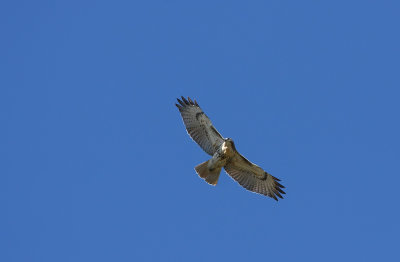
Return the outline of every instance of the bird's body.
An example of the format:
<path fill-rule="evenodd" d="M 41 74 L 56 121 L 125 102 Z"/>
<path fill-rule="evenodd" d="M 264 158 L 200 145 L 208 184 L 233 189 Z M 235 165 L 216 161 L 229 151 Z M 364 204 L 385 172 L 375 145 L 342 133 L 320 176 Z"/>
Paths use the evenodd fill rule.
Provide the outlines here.
<path fill-rule="evenodd" d="M 285 188 L 277 181 L 281 181 L 264 171 L 262 168 L 252 163 L 244 157 L 238 152 L 232 139 L 228 138 L 223 138 L 219 132 L 214 127 L 209 119 L 200 108 L 196 101 L 182 97 L 182 101 L 178 99 L 179 105 L 176 104 L 181 114 L 188 133 L 192 138 L 196 142 L 202 147 L 205 152 L 213 157 L 209 160 L 204 162 L 195 167 L 196 173 L 208 183 L 212 185 L 216 185 L 222 168 L 236 181 L 245 188 L 253 192 L 269 196 L 277 200 L 277 196 L 281 198 L 284 193 L 281 188 Z"/>
<path fill-rule="evenodd" d="M 213 156 L 209 161 L 208 167 L 211 171 L 217 168 L 220 168 L 226 165 L 226 163 L 234 157 L 234 152 L 231 143 L 227 141 L 224 141 L 220 146 Z"/>

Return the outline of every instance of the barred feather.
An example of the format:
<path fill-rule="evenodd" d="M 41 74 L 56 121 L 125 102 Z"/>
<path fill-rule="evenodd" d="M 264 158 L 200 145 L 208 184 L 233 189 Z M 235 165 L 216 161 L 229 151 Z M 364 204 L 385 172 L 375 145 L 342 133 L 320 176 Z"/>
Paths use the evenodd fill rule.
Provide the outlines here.
<path fill-rule="evenodd" d="M 177 99 L 179 104 L 176 104 L 180 112 L 188 133 L 191 137 L 204 151 L 210 155 L 213 155 L 224 141 L 223 137 L 221 135 L 213 126 L 210 120 L 201 109 L 196 101 L 191 100 L 188 96 L 188 99 L 181 97 L 182 100 Z"/>

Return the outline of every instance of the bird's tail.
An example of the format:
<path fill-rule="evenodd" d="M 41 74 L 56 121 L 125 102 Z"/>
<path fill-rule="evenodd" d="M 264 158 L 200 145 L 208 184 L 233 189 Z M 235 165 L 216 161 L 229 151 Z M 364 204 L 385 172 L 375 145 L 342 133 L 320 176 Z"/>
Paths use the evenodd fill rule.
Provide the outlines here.
<path fill-rule="evenodd" d="M 211 170 L 208 168 L 208 164 L 209 160 L 208 160 L 196 166 L 195 169 L 198 175 L 211 185 L 216 185 L 218 181 L 222 167 Z"/>

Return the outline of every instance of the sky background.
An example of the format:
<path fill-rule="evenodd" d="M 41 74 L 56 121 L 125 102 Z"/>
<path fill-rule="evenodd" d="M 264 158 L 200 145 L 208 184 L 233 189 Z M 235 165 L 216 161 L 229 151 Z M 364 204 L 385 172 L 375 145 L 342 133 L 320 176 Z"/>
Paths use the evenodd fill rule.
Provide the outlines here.
<path fill-rule="evenodd" d="M 399 1 L 83 1 L 1 1 L 0 6 L 0 135 L 0 261 L 331 261 L 399 261 L 400 223 L 399 196 L 400 114 L 400 34 Z M 246 191 L 223 172 L 216 187 L 209 186 L 195 174 L 194 166 L 210 158 L 187 135 L 174 100 L 181 95 L 195 98 L 223 136 L 233 138 L 240 153 L 281 180 L 287 193 L 285 199 L 278 201 Z"/>

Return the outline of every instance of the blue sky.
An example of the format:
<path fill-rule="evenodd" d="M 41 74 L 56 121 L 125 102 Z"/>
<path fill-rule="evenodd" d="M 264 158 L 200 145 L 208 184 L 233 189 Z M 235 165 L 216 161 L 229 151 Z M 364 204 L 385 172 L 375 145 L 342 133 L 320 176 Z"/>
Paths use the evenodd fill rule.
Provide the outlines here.
<path fill-rule="evenodd" d="M 399 195 L 400 67 L 399 3 L 395 1 L 64 1 L 3 1 L 0 5 L 0 116 L 2 124 L 0 142 L 0 207 L 0 261 L 351 261 L 394 261 L 399 259 L 398 247 L 400 231 Z M 209 186 L 196 175 L 193 167 L 209 158 L 187 135 L 174 100 L 181 95 L 195 98 L 223 136 L 233 138 L 242 154 L 281 180 L 288 194 L 280 202 L 246 191 L 223 172 L 216 187 Z"/>

